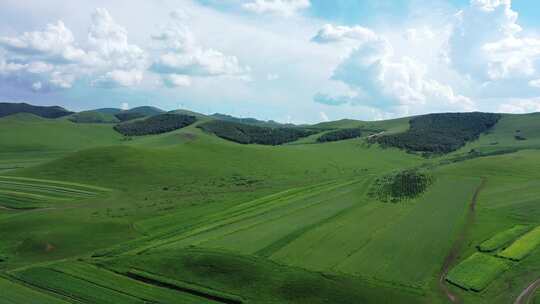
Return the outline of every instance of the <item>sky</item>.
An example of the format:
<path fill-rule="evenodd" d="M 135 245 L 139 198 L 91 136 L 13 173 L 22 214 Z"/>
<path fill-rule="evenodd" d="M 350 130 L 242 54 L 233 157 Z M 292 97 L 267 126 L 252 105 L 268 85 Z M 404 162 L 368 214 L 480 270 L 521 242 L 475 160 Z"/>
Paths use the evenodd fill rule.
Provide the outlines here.
<path fill-rule="evenodd" d="M 77 111 L 106 107 L 132 107 L 149 105 L 168 110 L 183 108 L 204 113 L 224 113 L 237 116 L 296 123 L 311 123 L 346 118 L 366 120 L 378 120 L 426 113 L 476 111 L 515 113 L 540 112 L 540 2 L 531 0 L 193 0 L 24 0 L 2 0 L 0 4 L 0 102 L 26 102 L 39 105 L 59 105 Z"/>

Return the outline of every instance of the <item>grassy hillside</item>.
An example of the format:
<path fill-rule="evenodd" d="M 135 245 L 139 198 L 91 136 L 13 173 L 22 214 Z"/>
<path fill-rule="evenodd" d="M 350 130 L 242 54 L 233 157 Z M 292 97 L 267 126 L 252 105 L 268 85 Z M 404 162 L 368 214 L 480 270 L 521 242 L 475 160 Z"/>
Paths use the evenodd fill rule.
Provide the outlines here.
<path fill-rule="evenodd" d="M 56 118 L 66 116 L 72 114 L 72 113 L 61 107 L 55 106 L 36 106 L 24 103 L 0 103 L 0 117 L 3 117 L 15 114 L 24 113 L 29 113 L 38 116 L 46 118 Z"/>
<path fill-rule="evenodd" d="M 535 142 L 540 120 L 536 115 L 503 115 L 494 127 L 451 154 L 427 158 L 401 150 L 368 143 L 369 132 L 358 138 L 318 144 L 316 139 L 327 132 L 351 128 L 379 130 L 378 136 L 408 133 L 410 118 L 376 122 L 345 120 L 308 127 L 319 133 L 283 146 L 243 145 L 201 130 L 200 126 L 215 120 L 196 113 L 198 121 L 181 129 L 126 140 L 107 124 L 74 123 L 66 119 L 44 119 L 27 113 L 0 118 L 0 275 L 1 303 L 73 303 L 450 303 L 452 299 L 466 303 L 512 303 L 540 274 L 540 246 L 536 246 L 537 234 L 527 234 L 540 224 L 540 157 Z M 375 186 L 391 177 L 391 188 L 400 192 L 417 189 L 419 180 L 402 172 L 421 172 L 430 178 L 419 192 L 393 202 L 369 194 Z M 505 258 L 502 252 L 511 247 L 527 251 L 518 261 Z M 514 152 L 489 156 L 468 153 L 472 149 L 484 152 L 510 151 Z M 520 238 L 534 239 L 525 249 Z M 480 244 L 491 244 L 489 249 L 479 253 Z"/>
<path fill-rule="evenodd" d="M 118 123 L 120 120 L 111 113 L 104 113 L 96 111 L 86 111 L 82 112 L 76 113 L 67 118 L 71 121 L 77 123 Z"/>

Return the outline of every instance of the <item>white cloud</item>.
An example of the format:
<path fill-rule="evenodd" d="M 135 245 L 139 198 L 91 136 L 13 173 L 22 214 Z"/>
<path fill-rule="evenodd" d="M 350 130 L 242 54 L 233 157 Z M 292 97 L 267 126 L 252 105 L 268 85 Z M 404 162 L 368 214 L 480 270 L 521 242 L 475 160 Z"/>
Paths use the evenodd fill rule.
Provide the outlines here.
<path fill-rule="evenodd" d="M 536 80 L 532 80 L 528 82 L 528 85 L 535 88 L 540 88 L 540 79 L 534 79 Z"/>
<path fill-rule="evenodd" d="M 249 67 L 245 67 L 241 66 L 236 56 L 227 55 L 217 50 L 202 47 L 196 40 L 195 36 L 186 24 L 186 14 L 181 13 L 181 11 L 174 11 L 171 15 L 172 21 L 168 26 L 164 27 L 160 33 L 151 37 L 161 44 L 162 50 L 152 64 L 151 69 L 155 73 L 163 75 L 162 82 L 168 87 L 187 86 L 191 84 L 190 76 L 201 77 L 232 76 L 245 79 L 246 75 L 250 71 Z"/>
<path fill-rule="evenodd" d="M 244 9 L 255 13 L 262 14 L 266 13 L 285 16 L 287 17 L 291 16 L 295 14 L 300 10 L 304 9 L 309 8 L 311 4 L 309 0 L 255 0 L 250 2 L 243 4 Z"/>
<path fill-rule="evenodd" d="M 268 81 L 272 81 L 277 80 L 280 78 L 280 75 L 275 73 L 271 73 L 267 74 L 267 77 L 266 77 Z"/>
<path fill-rule="evenodd" d="M 32 84 L 32 90 L 35 91 L 40 91 L 43 87 L 42 83 L 39 81 Z"/>
<path fill-rule="evenodd" d="M 183 75 L 174 74 L 170 74 L 168 75 L 164 75 L 162 78 L 163 84 L 167 87 L 172 88 L 183 87 L 187 87 L 191 86 L 191 79 L 189 76 Z"/>
<path fill-rule="evenodd" d="M 526 113 L 535 112 L 540 112 L 540 99 L 530 100 L 525 99 L 523 100 L 517 100 L 507 103 L 501 104 L 498 109 L 499 112 L 506 113 L 522 114 Z"/>
<path fill-rule="evenodd" d="M 319 43 L 330 43 L 348 41 L 346 40 L 362 43 L 378 39 L 377 35 L 371 30 L 367 28 L 359 26 L 350 27 L 346 26 L 337 26 L 330 24 L 325 24 L 312 39 L 312 41 Z"/>
<path fill-rule="evenodd" d="M 41 31 L 25 32 L 21 35 L 17 37 L 0 37 L 0 45 L 9 51 L 13 52 L 24 57 L 40 58 L 42 60 L 57 63 L 63 63 L 76 62 L 82 60 L 86 55 L 85 51 L 77 47 L 74 42 L 74 38 L 72 32 L 66 27 L 62 21 L 59 21 L 55 24 L 49 24 Z"/>
<path fill-rule="evenodd" d="M 115 22 L 106 9 L 96 9 L 92 16 L 92 21 L 88 34 L 88 47 L 84 49 L 77 46 L 73 34 L 61 20 L 53 24 L 49 24 L 41 31 L 26 32 L 16 37 L 0 37 L 0 46 L 7 50 L 7 58 L 0 65 L 0 72 L 6 80 L 26 86 L 33 90 L 56 89 L 69 89 L 77 79 L 88 76 L 96 77 L 90 84 L 98 84 L 102 87 L 131 86 L 139 84 L 142 79 L 143 72 L 146 67 L 146 53 L 138 46 L 128 43 L 127 31 Z"/>
<path fill-rule="evenodd" d="M 100 69 L 106 71 L 94 81 L 104 87 L 125 86 L 134 86 L 141 83 L 143 76 L 143 72 L 147 65 L 147 55 L 145 51 L 138 46 L 129 43 L 127 30 L 123 27 L 116 23 L 112 17 L 106 9 L 97 8 L 92 16 L 92 21 L 88 35 L 88 40 L 90 48 L 88 64 L 96 65 Z"/>
<path fill-rule="evenodd" d="M 320 113 L 321 119 L 325 122 L 331 121 L 330 120 L 328 116 L 325 112 L 321 111 Z"/>
<path fill-rule="evenodd" d="M 469 98 L 455 93 L 451 87 L 428 77 L 426 66 L 409 57 L 400 57 L 395 54 L 392 44 L 384 37 L 376 34 L 371 30 L 364 28 L 333 27 L 326 25 L 313 40 L 320 43 L 337 42 L 347 39 L 355 39 L 356 44 L 350 54 L 334 71 L 332 79 L 343 82 L 349 86 L 355 93 L 341 96 L 333 96 L 326 94 L 317 94 L 314 99 L 318 102 L 333 105 L 349 104 L 354 105 L 366 105 L 403 115 L 418 113 L 430 108 L 441 108 L 459 110 L 474 110 L 474 104 Z"/>
<path fill-rule="evenodd" d="M 132 87 L 138 85 L 142 82 L 143 78 L 143 72 L 134 68 L 133 70 L 114 70 L 106 73 L 106 74 L 99 77 L 92 82 L 93 85 L 106 88 L 121 87 Z"/>
<path fill-rule="evenodd" d="M 128 109 L 129 111 L 129 103 L 126 102 L 122 102 L 120 106 L 121 110 L 127 111 Z"/>
<path fill-rule="evenodd" d="M 454 68 L 460 72 L 480 81 L 492 81 L 516 78 L 529 78 L 536 74 L 535 64 L 540 56 L 540 39 L 523 35 L 521 26 L 517 23 L 518 15 L 511 7 L 511 0 L 472 0 L 470 6 L 456 14 L 452 35 L 449 40 L 449 58 Z"/>

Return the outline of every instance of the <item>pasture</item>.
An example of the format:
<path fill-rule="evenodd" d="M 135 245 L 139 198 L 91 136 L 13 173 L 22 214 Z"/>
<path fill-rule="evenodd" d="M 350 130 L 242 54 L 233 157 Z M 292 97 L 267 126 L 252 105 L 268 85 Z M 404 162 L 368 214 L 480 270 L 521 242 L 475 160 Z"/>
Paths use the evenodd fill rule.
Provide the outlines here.
<path fill-rule="evenodd" d="M 474 253 L 473 255 L 466 259 L 450 271 L 447 277 L 448 281 L 464 289 L 478 292 L 484 289 L 494 280 L 504 272 L 510 268 L 509 264 L 503 260 L 497 258 L 486 254 L 478 253 Z"/>
<path fill-rule="evenodd" d="M 540 225 L 518 239 L 507 248 L 498 254 L 498 256 L 512 260 L 518 261 L 521 260 L 527 256 L 539 246 L 540 246 Z"/>

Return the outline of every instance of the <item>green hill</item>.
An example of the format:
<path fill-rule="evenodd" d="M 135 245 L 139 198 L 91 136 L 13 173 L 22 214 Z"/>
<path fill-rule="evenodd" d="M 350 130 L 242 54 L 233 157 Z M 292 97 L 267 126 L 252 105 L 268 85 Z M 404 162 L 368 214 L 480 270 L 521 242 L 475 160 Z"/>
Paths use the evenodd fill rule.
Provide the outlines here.
<path fill-rule="evenodd" d="M 22 113 L 27 113 L 34 114 L 41 117 L 48 118 L 56 118 L 66 116 L 72 114 L 72 113 L 61 107 L 55 106 L 36 106 L 24 103 L 0 103 L 0 117 L 3 117 L 15 114 Z"/>
<path fill-rule="evenodd" d="M 100 112 L 96 111 L 85 111 L 83 112 L 76 113 L 67 118 L 71 121 L 77 123 L 118 123 L 119 119 L 114 116 L 113 114 Z"/>
<path fill-rule="evenodd" d="M 126 138 L 114 130 L 114 124 L 75 123 L 67 119 L 46 119 L 29 113 L 0 117 L 0 278 L 1 302 L 12 303 L 442 303 L 513 303 L 540 274 L 540 250 L 534 232 L 540 224 L 540 115 L 440 114 L 371 122 L 347 120 L 290 128 L 261 126 L 223 120 L 182 110 L 121 123 L 142 131 L 165 125 L 160 117 L 192 117 L 197 120 L 178 128 L 159 128 L 161 133 Z M 511 246 L 521 260 L 507 259 L 501 252 Z M 488 241 L 498 243 L 481 253 L 478 248 Z M 324 135 L 335 141 L 318 143 L 317 139 Z M 246 145 L 241 143 L 272 143 L 276 145 Z M 423 155 L 415 151 L 438 152 Z"/>

